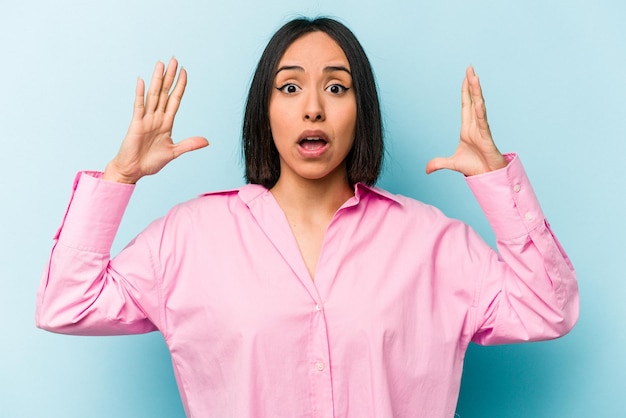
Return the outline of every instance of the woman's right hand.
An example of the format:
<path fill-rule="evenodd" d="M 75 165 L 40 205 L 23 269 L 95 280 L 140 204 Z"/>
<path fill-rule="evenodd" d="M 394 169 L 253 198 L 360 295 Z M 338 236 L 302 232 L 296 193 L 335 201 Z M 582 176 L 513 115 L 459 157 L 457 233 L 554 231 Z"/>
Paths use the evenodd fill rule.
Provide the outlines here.
<path fill-rule="evenodd" d="M 178 63 L 173 57 L 164 72 L 164 63 L 158 62 L 155 67 L 149 89 L 144 99 L 144 92 L 145 88 L 143 79 L 138 78 L 132 121 L 118 153 L 105 169 L 103 179 L 113 181 L 134 184 L 143 176 L 157 173 L 168 163 L 184 153 L 205 147 L 209 144 L 205 137 L 191 137 L 177 143 L 173 142 L 171 135 L 175 116 L 180 104 L 186 86 L 187 76 L 185 69 L 181 69 L 177 80 L 174 85 Z"/>

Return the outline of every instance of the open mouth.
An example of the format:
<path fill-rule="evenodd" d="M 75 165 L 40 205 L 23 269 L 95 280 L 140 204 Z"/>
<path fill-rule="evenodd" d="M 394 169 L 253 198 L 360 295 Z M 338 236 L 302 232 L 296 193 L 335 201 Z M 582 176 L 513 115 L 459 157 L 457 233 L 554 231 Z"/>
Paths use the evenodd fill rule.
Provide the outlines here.
<path fill-rule="evenodd" d="M 320 137 L 306 137 L 301 140 L 300 139 L 299 145 L 306 150 L 314 150 L 319 149 L 325 146 L 327 142 L 327 141 Z"/>

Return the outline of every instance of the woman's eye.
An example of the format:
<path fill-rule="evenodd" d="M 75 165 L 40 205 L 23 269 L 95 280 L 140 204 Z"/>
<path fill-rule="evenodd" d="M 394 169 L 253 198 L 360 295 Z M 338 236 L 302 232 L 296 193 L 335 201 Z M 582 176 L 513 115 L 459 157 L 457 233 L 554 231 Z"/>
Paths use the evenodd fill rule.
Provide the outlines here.
<path fill-rule="evenodd" d="M 297 85 L 290 83 L 288 84 L 286 84 L 278 88 L 278 90 L 284 93 L 292 94 L 297 92 L 298 90 L 299 92 L 299 88 Z"/>
<path fill-rule="evenodd" d="M 333 84 L 333 85 L 328 86 L 326 90 L 333 94 L 338 94 L 336 95 L 342 94 L 349 90 L 350 89 L 346 87 L 339 84 Z"/>

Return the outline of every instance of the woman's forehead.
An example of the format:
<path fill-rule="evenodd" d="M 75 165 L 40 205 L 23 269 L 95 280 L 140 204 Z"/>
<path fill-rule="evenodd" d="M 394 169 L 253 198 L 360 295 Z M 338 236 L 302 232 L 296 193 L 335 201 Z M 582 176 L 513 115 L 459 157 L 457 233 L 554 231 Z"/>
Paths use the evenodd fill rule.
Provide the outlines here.
<path fill-rule="evenodd" d="M 294 41 L 285 51 L 279 62 L 279 67 L 289 65 L 300 66 L 304 68 L 311 66 L 327 67 L 329 65 L 342 66 L 349 68 L 348 60 L 343 50 L 337 42 L 327 34 L 321 31 L 316 31 L 305 34 Z"/>

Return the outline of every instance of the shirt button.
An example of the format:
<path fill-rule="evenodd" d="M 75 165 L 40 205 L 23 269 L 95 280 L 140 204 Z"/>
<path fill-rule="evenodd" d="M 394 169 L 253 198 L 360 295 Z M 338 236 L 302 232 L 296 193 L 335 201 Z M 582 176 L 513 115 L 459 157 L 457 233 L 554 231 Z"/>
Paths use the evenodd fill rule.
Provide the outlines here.
<path fill-rule="evenodd" d="M 521 190 L 521 185 L 519 184 L 515 184 L 513 188 L 513 190 L 516 194 L 517 193 Z"/>
<path fill-rule="evenodd" d="M 315 310 L 317 311 L 321 311 L 322 309 L 321 305 L 317 304 L 316 303 Z"/>
<path fill-rule="evenodd" d="M 317 362 L 315 366 L 318 371 L 323 371 L 325 367 L 325 364 L 322 362 Z"/>
<path fill-rule="evenodd" d="M 526 220 L 529 221 L 533 220 L 534 217 L 532 213 L 531 212 L 527 212 L 524 217 L 525 217 Z"/>

